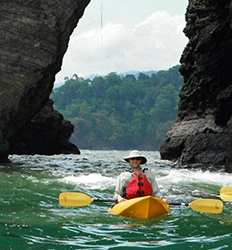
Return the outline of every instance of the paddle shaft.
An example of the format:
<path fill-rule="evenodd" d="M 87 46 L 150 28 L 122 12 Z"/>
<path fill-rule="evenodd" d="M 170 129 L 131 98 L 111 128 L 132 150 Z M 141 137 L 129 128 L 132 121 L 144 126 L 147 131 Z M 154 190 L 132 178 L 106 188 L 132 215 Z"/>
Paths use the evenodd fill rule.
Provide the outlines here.
<path fill-rule="evenodd" d="M 189 203 L 173 202 L 169 202 L 171 203 L 168 203 L 168 205 L 175 206 L 184 206 L 188 207 L 189 205 Z"/>
<path fill-rule="evenodd" d="M 114 203 L 115 201 L 116 200 L 108 199 L 94 199 L 93 202 L 97 202 L 101 203 L 102 201 L 102 203 L 106 202 L 110 202 Z"/>
<path fill-rule="evenodd" d="M 179 202 L 172 202 L 168 203 L 169 205 L 174 206 L 187 206 L 185 207 L 189 206 L 189 203 L 185 203 L 181 202 L 183 203 Z M 115 201 L 116 200 L 108 199 L 95 199 L 92 201 L 101 203 L 102 201 L 102 203 L 106 202 L 110 202 L 114 203 Z"/>

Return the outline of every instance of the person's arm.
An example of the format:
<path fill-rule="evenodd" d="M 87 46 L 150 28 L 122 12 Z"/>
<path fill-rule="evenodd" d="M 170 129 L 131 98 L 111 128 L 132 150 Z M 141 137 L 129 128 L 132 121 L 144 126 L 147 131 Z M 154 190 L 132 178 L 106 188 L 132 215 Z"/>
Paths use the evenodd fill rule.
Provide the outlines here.
<path fill-rule="evenodd" d="M 158 184 L 156 180 L 155 175 L 153 172 L 154 171 L 148 170 L 149 175 L 148 176 L 151 182 L 153 191 L 153 195 L 156 196 L 161 196 L 160 190 Z"/>
<path fill-rule="evenodd" d="M 160 196 L 161 194 L 158 184 L 155 177 L 153 177 L 152 187 L 153 189 L 153 194 L 156 196 Z"/>
<path fill-rule="evenodd" d="M 165 201 L 166 203 L 167 201 L 167 199 L 163 197 L 163 196 L 159 188 L 158 184 L 156 180 L 155 175 L 153 172 L 153 171 L 150 170 L 150 177 L 152 181 L 153 195 L 159 197 Z"/>
<path fill-rule="evenodd" d="M 119 175 L 121 176 L 118 176 L 116 183 L 114 196 L 114 200 L 118 202 L 120 202 L 126 199 L 123 198 L 123 190 L 124 186 L 122 185 L 124 185 L 123 178 L 123 174 Z"/>

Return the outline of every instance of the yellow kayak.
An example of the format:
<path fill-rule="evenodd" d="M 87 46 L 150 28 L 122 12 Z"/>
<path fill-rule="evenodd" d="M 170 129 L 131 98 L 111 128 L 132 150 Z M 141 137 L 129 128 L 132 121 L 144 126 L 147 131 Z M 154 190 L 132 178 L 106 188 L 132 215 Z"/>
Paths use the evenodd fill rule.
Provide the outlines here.
<path fill-rule="evenodd" d="M 164 215 L 166 215 L 170 213 L 170 209 L 167 203 L 161 199 L 157 197 L 149 196 L 144 196 L 146 197 L 141 197 L 128 200 L 118 203 L 108 210 L 110 214 L 115 215 L 127 217 L 137 219 L 150 219 L 160 217 Z"/>

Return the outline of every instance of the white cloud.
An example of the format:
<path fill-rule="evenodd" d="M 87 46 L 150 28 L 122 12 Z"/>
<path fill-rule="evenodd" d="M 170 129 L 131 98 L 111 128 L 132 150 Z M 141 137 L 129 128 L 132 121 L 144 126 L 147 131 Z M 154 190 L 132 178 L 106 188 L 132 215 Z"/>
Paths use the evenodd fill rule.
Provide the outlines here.
<path fill-rule="evenodd" d="M 187 41 L 182 31 L 185 25 L 184 16 L 172 15 L 165 11 L 154 12 L 142 22 L 131 27 L 121 24 L 107 23 L 102 29 L 96 28 L 79 34 L 78 30 L 74 32 L 70 42 L 69 48 L 64 60 L 62 71 L 57 77 L 57 82 L 62 81 L 65 76 L 72 76 L 73 72 L 84 76 L 92 74 L 105 74 L 113 71 L 120 72 L 130 70 L 154 70 L 166 68 L 177 64 Z"/>

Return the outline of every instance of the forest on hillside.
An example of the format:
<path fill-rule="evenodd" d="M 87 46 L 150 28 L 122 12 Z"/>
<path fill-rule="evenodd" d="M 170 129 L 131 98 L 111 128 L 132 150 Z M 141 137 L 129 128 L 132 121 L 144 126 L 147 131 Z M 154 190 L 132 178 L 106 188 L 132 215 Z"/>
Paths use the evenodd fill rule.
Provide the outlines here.
<path fill-rule="evenodd" d="M 55 107 L 68 119 L 75 125 L 75 131 L 71 140 L 83 149 L 130 149 L 134 148 L 148 150 L 153 150 L 158 149 L 168 129 L 176 118 L 179 92 L 183 82 L 182 78 L 179 72 L 179 66 L 175 66 L 168 70 L 164 70 L 151 74 L 140 73 L 136 75 L 131 74 L 121 75 L 115 73 L 111 73 L 105 76 L 97 76 L 92 79 L 86 79 L 79 77 L 76 74 L 70 79 L 66 77 L 64 85 L 53 90 L 52 97 L 55 103 Z"/>

